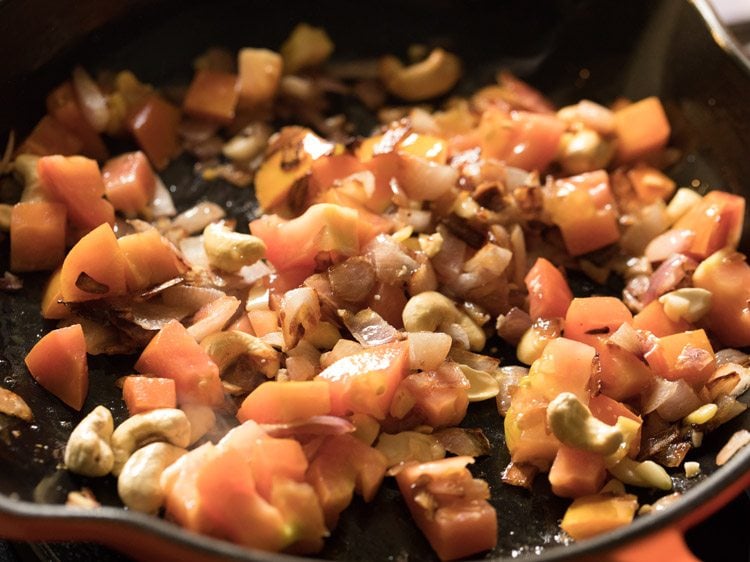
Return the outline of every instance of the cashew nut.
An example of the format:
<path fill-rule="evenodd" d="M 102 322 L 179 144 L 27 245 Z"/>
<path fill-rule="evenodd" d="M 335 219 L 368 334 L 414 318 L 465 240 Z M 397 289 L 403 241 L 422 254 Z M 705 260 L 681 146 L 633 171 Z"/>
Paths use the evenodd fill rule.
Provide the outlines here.
<path fill-rule="evenodd" d="M 672 481 L 669 475 L 663 467 L 652 461 L 647 461 L 639 462 L 626 457 L 615 465 L 608 468 L 609 472 L 616 478 L 626 484 L 642 487 L 655 488 L 665 490 L 672 490 Z"/>
<path fill-rule="evenodd" d="M 568 392 L 563 392 L 550 402 L 547 408 L 547 422 L 554 435 L 563 443 L 569 446 L 605 455 L 609 455 L 617 451 L 623 441 L 623 434 L 618 428 L 604 423 L 593 416 L 589 410 L 578 398 L 575 394 Z"/>
<path fill-rule="evenodd" d="M 191 431 L 190 424 L 187 417 L 183 411 L 178 409 L 162 408 L 135 415 L 131 417 L 118 426 L 112 435 L 111 445 L 114 456 L 114 465 L 111 473 L 118 476 L 129 457 L 138 449 L 150 443 L 157 442 L 167 442 L 179 447 L 187 447 L 190 441 Z"/>
<path fill-rule="evenodd" d="M 565 133 L 561 140 L 558 161 L 566 172 L 572 174 L 578 174 L 606 167 L 614 154 L 615 148 L 613 143 L 603 139 L 601 135 L 592 129 L 584 128 L 576 132 Z"/>
<path fill-rule="evenodd" d="M 486 336 L 483 330 L 467 315 L 459 310 L 452 300 L 437 291 L 427 291 L 411 297 L 405 306 L 402 315 L 404 326 L 407 332 L 432 331 L 441 331 L 446 332 L 452 324 L 457 324 L 464 330 L 468 337 L 470 350 L 481 351 L 486 344 Z"/>
<path fill-rule="evenodd" d="M 127 507 L 133 510 L 148 513 L 156 513 L 163 503 L 165 495 L 160 483 L 161 476 L 165 469 L 186 453 L 186 449 L 162 442 L 156 442 L 143 447 L 134 452 L 124 465 L 118 478 L 117 487 L 120 498 Z"/>
<path fill-rule="evenodd" d="M 500 385 L 497 379 L 492 375 L 486 371 L 475 369 L 467 365 L 460 364 L 459 367 L 469 382 L 470 387 L 467 391 L 468 398 L 470 402 L 482 401 L 488 399 L 496 397 L 500 391 Z"/>
<path fill-rule="evenodd" d="M 65 448 L 64 459 L 65 464 L 70 471 L 84 476 L 95 477 L 104 476 L 110 472 L 114 464 L 114 457 L 110 442 L 113 434 L 114 424 L 110 410 L 103 406 L 96 406 L 78 425 L 72 432 Z"/>
<path fill-rule="evenodd" d="M 664 313 L 674 322 L 679 322 L 680 318 L 692 323 L 699 320 L 708 313 L 711 307 L 712 297 L 712 293 L 706 289 L 694 287 L 688 287 L 674 290 L 659 297 L 659 302 L 663 305 Z"/>
<path fill-rule="evenodd" d="M 380 59 L 378 66 L 379 75 L 387 90 L 391 93 L 407 101 L 422 101 L 446 93 L 456 84 L 460 77 L 462 72 L 460 59 L 455 55 L 440 48 L 435 48 L 427 58 L 418 63 L 405 67 L 398 58 L 391 56 L 386 56 Z"/>
<path fill-rule="evenodd" d="M 222 153 L 228 158 L 234 161 L 243 162 L 248 162 L 259 155 L 266 149 L 271 132 L 270 127 L 264 123 L 251 123 L 239 133 L 230 139 L 222 148 Z"/>
<path fill-rule="evenodd" d="M 11 220 L 13 205 L 7 204 L 0 204 L 0 230 L 7 232 L 10 230 Z"/>
<path fill-rule="evenodd" d="M 256 262 L 264 256 L 266 249 L 265 243 L 259 238 L 255 236 L 232 231 L 222 222 L 209 224 L 203 231 L 204 248 L 210 265 L 215 268 L 232 273 L 239 271 L 243 266 L 250 265 Z"/>
<path fill-rule="evenodd" d="M 185 404 L 180 407 L 187 417 L 190 424 L 191 433 L 189 445 L 192 445 L 208 433 L 212 429 L 216 422 L 216 415 L 211 407 L 199 404 Z"/>
<path fill-rule="evenodd" d="M 251 360 L 261 373 L 270 379 L 276 375 L 280 366 L 279 354 L 273 347 L 256 336 L 237 330 L 229 330 L 227 331 L 217 332 L 208 336 L 201 341 L 201 345 L 206 352 L 217 365 L 221 373 L 239 358 L 243 356 Z"/>

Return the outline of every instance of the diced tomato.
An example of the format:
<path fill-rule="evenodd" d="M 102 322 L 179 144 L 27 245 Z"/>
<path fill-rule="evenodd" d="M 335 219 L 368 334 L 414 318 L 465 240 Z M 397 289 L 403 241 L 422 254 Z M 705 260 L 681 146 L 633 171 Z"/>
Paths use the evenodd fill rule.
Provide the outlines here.
<path fill-rule="evenodd" d="M 165 508 L 167 516 L 181 526 L 192 531 L 199 532 L 201 523 L 200 518 L 201 498 L 196 483 L 202 467 L 216 452 L 215 447 L 212 442 L 207 442 L 197 448 L 189 451 L 164 470 L 160 479 L 160 484 L 165 496 Z"/>
<path fill-rule="evenodd" d="M 654 300 L 647 305 L 638 313 L 633 318 L 633 328 L 640 330 L 646 330 L 658 337 L 670 335 L 686 331 L 691 329 L 691 325 L 685 320 L 681 318 L 676 322 L 669 318 L 664 311 L 664 307 L 658 300 Z"/>
<path fill-rule="evenodd" d="M 597 341 L 597 336 L 613 334 L 623 323 L 632 323 L 632 314 L 622 301 L 614 297 L 588 297 L 572 299 L 565 318 L 564 333 L 566 337 L 574 340 L 592 344 Z"/>
<path fill-rule="evenodd" d="M 337 146 L 323 139 L 308 129 L 297 127 L 289 127 L 281 130 L 278 141 L 279 147 L 274 153 L 266 157 L 257 172 L 254 180 L 256 197 L 261 207 L 267 212 L 274 209 L 285 205 L 287 197 L 294 186 L 311 172 L 313 162 L 322 157 L 336 153 Z"/>
<path fill-rule="evenodd" d="M 566 248 L 570 254 L 576 256 L 602 248 L 619 240 L 618 216 L 611 191 L 608 174 L 602 170 L 556 180 L 555 185 L 555 192 L 545 203 L 553 221 L 560 229 Z"/>
<path fill-rule="evenodd" d="M 615 130 L 617 139 L 616 150 L 616 160 L 621 163 L 634 161 L 660 150 L 667 144 L 671 130 L 663 107 L 658 97 L 649 97 L 626 106 L 615 111 Z"/>
<path fill-rule="evenodd" d="M 550 319 L 555 318 L 564 318 L 573 296 L 566 280 L 558 268 L 547 260 L 539 257 L 524 279 L 529 296 L 529 314 L 533 320 L 540 318 Z"/>
<path fill-rule="evenodd" d="M 359 250 L 358 225 L 358 213 L 352 209 L 330 204 L 318 204 L 310 207 L 300 217 L 287 221 L 275 215 L 265 215 L 251 222 L 250 229 L 252 234 L 262 239 L 266 245 L 266 258 L 280 271 L 298 268 L 306 271 L 308 276 L 314 270 L 316 256 L 322 252 L 334 252 L 343 256 L 349 256 L 357 254 Z"/>
<path fill-rule="evenodd" d="M 383 318 L 388 323 L 398 329 L 403 329 L 403 318 L 402 313 L 407 301 L 403 287 L 383 282 L 379 282 L 375 288 L 366 305 Z"/>
<path fill-rule="evenodd" d="M 598 493 L 604 483 L 607 473 L 603 455 L 567 446 L 563 444 L 559 449 L 551 466 L 548 477 L 553 493 L 559 497 L 574 498 Z"/>
<path fill-rule="evenodd" d="M 291 381 L 287 382 L 269 381 L 261 384 L 245 398 L 237 414 L 237 418 L 242 422 L 251 419 L 261 423 L 286 423 L 297 420 L 301 420 L 312 416 L 329 414 L 331 410 L 330 385 L 324 381 Z"/>
<path fill-rule="evenodd" d="M 84 236 L 71 248 L 62 264 L 61 279 L 61 292 L 64 302 L 79 302 L 124 295 L 127 291 L 126 279 L 127 261 L 109 224 L 103 224 Z"/>
<path fill-rule="evenodd" d="M 674 192 L 677 184 L 670 178 L 654 167 L 640 163 L 627 172 L 627 176 L 631 183 L 639 199 L 645 203 L 649 204 L 661 200 L 667 201 Z"/>
<path fill-rule="evenodd" d="M 247 313 L 247 317 L 253 332 L 258 337 L 262 337 L 268 334 L 279 330 L 279 315 L 277 311 L 269 310 L 252 310 Z"/>
<path fill-rule="evenodd" d="M 669 380 L 675 380 L 682 379 L 692 386 L 697 387 L 704 385 L 715 369 L 716 365 L 713 349 L 704 330 L 700 329 L 671 335 L 659 338 L 655 345 L 645 354 L 645 359 L 656 374 Z"/>
<path fill-rule="evenodd" d="M 746 263 L 744 255 L 726 248 L 715 253 L 699 264 L 693 275 L 693 282 L 696 287 L 708 290 L 712 295 L 711 305 L 707 317 L 711 332 L 727 346 L 745 347 L 750 345 L 750 310 L 747 305 L 750 300 L 750 266 Z"/>
<path fill-rule="evenodd" d="M 223 391 L 218 368 L 203 349 L 188 332 L 186 328 L 177 320 L 172 320 L 163 327 L 144 349 L 134 367 L 138 372 L 172 379 L 176 382 L 177 399 L 179 404 L 193 403 L 217 406 L 223 402 Z"/>
<path fill-rule="evenodd" d="M 10 267 L 12 271 L 20 272 L 46 270 L 51 270 L 61 264 L 65 255 L 65 240 L 67 211 L 64 204 L 42 201 L 19 202 L 12 207 L 10 226 Z"/>
<path fill-rule="evenodd" d="M 308 484 L 282 479 L 275 479 L 271 492 L 271 504 L 279 510 L 287 528 L 294 539 L 294 543 L 285 550 L 292 553 L 314 553 L 320 551 L 324 544 L 323 539 L 329 535 L 325 523 L 323 511 L 314 489 Z"/>
<path fill-rule="evenodd" d="M 333 186 L 335 182 L 356 173 L 364 171 L 367 168 L 357 158 L 350 154 L 345 153 L 343 154 L 334 154 L 321 157 L 314 161 L 311 166 L 308 192 L 313 199 L 316 194 L 321 193 Z"/>
<path fill-rule="evenodd" d="M 145 155 L 141 151 L 137 151 L 121 155 L 108 161 L 101 170 L 107 197 L 116 209 L 131 217 L 145 210 L 153 198 L 156 185 L 156 179 L 153 171 Z"/>
<path fill-rule="evenodd" d="M 615 345 L 607 344 L 607 336 L 597 336 L 592 340 L 586 340 L 597 349 L 600 370 L 599 375 L 602 392 L 617 400 L 625 400 L 639 395 L 648 388 L 653 379 L 654 374 L 642 360 L 629 351 Z"/>
<path fill-rule="evenodd" d="M 486 482 L 473 478 L 466 466 L 474 460 L 470 457 L 463 456 L 443 459 L 426 463 L 408 465 L 396 474 L 396 481 L 414 519 L 441 560 L 453 560 L 493 549 L 497 541 L 497 515 L 494 508 L 488 503 L 489 489 Z"/>
<path fill-rule="evenodd" d="M 172 158 L 178 154 L 180 149 L 178 135 L 178 127 L 180 120 L 180 110 L 156 94 L 152 94 L 126 118 L 126 127 L 157 170 L 163 170 Z"/>
<path fill-rule="evenodd" d="M 467 381 L 460 371 L 456 374 L 454 367 L 443 367 L 433 371 L 425 371 L 411 374 L 404 378 L 396 391 L 400 400 L 406 398 L 400 394 L 406 394 L 409 403 L 413 403 L 413 410 L 418 416 L 419 420 L 434 428 L 458 425 L 462 421 L 466 414 L 468 406 Z"/>
<path fill-rule="evenodd" d="M 41 156 L 54 155 L 62 155 L 66 156 L 70 155 L 79 154 L 83 148 L 83 143 L 79 137 L 70 131 L 59 121 L 55 118 L 49 115 L 45 115 L 39 122 L 19 148 L 19 153 L 29 153 Z"/>
<path fill-rule="evenodd" d="M 48 112 L 81 140 L 82 146 L 81 150 L 84 155 L 100 160 L 107 159 L 108 151 L 99 134 L 86 119 L 82 112 L 71 83 L 65 82 L 50 92 L 47 98 L 46 103 Z"/>
<path fill-rule="evenodd" d="M 589 345 L 564 338 L 557 338 L 549 342 L 543 351 L 542 356 L 533 363 L 527 376 L 522 378 L 512 397 L 511 405 L 504 420 L 506 443 L 514 463 L 531 463 L 546 471 L 555 456 L 560 444 L 556 437 L 547 430 L 546 411 L 548 403 L 562 392 L 572 392 L 586 405 L 589 400 L 589 382 L 593 372 L 593 363 L 596 350 Z"/>
<path fill-rule="evenodd" d="M 54 155 L 41 157 L 37 164 L 38 175 L 44 192 L 50 199 L 63 203 L 67 207 L 68 218 L 72 224 L 87 232 L 105 223 L 114 225 L 114 210 L 111 204 L 103 198 L 105 190 L 100 170 L 96 161 L 80 156 L 67 156 Z"/>
<path fill-rule="evenodd" d="M 397 387 L 408 370 L 409 358 L 408 345 L 404 343 L 396 343 L 367 348 L 360 352 L 340 359 L 325 369 L 315 378 L 330 384 L 331 410 L 334 415 L 345 415 L 349 413 L 366 413 L 378 419 L 384 419 L 390 408 L 390 404 Z"/>
<path fill-rule="evenodd" d="M 89 382 L 85 338 L 80 324 L 75 324 L 70 326 L 53 330 L 40 339 L 29 352 L 25 358 L 25 362 L 31 374 L 38 383 L 69 406 L 80 411 L 87 395 Z"/>
<path fill-rule="evenodd" d="M 345 434 L 325 437 L 323 442 L 318 448 L 306 474 L 306 479 L 314 488 L 324 512 L 326 524 L 330 528 L 334 527 L 339 515 L 350 503 L 354 490 L 360 493 L 365 501 L 372 501 L 384 477 L 387 464 L 386 458 L 382 453 L 353 436 Z"/>
<path fill-rule="evenodd" d="M 604 495 L 595 494 L 576 498 L 566 512 L 561 523 L 562 529 L 575 539 L 580 540 L 610 531 L 628 524 L 632 521 L 638 508 L 638 499 L 633 495 L 628 494 L 620 496 Z"/>
<path fill-rule="evenodd" d="M 712 191 L 705 195 L 699 204 L 695 206 L 678 220 L 673 228 L 695 231 L 695 236 L 687 252 L 699 258 L 705 258 L 726 246 L 736 249 L 742 235 L 745 209 L 745 201 L 744 197 L 720 191 Z"/>
<path fill-rule="evenodd" d="M 70 316 L 70 309 L 62 302 L 61 281 L 61 267 L 58 267 L 50 276 L 45 285 L 42 297 L 41 308 L 42 317 L 46 319 L 62 319 Z"/>
<path fill-rule="evenodd" d="M 210 535 L 230 540 L 240 545 L 270 551 L 279 551 L 290 544 L 292 540 L 279 511 L 259 495 L 256 489 L 250 466 L 240 453 L 231 448 L 219 449 L 217 446 L 216 453 L 210 456 L 201 467 L 195 483 L 200 503 L 199 530 Z"/>
<path fill-rule="evenodd" d="M 483 156 L 505 161 L 508 165 L 526 170 L 544 171 L 556 156 L 560 139 L 566 128 L 566 124 L 554 115 L 539 114 L 522 111 L 514 111 L 509 114 L 498 108 L 489 108 L 483 113 L 478 129 Z"/>
<path fill-rule="evenodd" d="M 159 408 L 176 408 L 176 389 L 174 380 L 166 378 L 139 376 L 127 376 L 123 385 L 123 399 L 131 416 L 143 412 Z"/>
<path fill-rule="evenodd" d="M 234 117 L 239 97 L 239 92 L 237 76 L 230 73 L 204 69 L 196 72 L 183 101 L 183 109 L 188 115 L 224 124 L 230 123 Z"/>
<path fill-rule="evenodd" d="M 159 233 L 157 229 L 151 229 L 123 236 L 116 241 L 127 261 L 127 287 L 129 292 L 137 292 L 175 278 L 185 273 L 188 267 L 180 257 L 175 247 Z"/>

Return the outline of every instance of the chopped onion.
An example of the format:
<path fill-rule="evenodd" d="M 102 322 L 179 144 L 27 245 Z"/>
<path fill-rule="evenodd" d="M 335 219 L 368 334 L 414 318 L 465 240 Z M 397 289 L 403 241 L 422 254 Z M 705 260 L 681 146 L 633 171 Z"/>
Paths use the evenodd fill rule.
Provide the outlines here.
<path fill-rule="evenodd" d="M 437 232 L 442 236 L 442 244 L 438 253 L 433 257 L 432 262 L 435 269 L 439 276 L 445 281 L 450 281 L 455 280 L 462 271 L 467 245 L 464 241 L 453 235 L 445 225 L 441 224 L 437 226 Z"/>
<path fill-rule="evenodd" d="M 179 242 L 179 248 L 187 262 L 194 268 L 200 268 L 207 269 L 210 267 L 208 257 L 205 251 L 203 240 L 203 236 L 192 236 L 181 239 Z"/>
<path fill-rule="evenodd" d="M 744 412 L 749 407 L 732 396 L 722 396 L 717 399 L 716 404 L 718 408 L 715 414 L 709 423 L 710 427 L 714 428 L 727 422 Z"/>
<path fill-rule="evenodd" d="M 531 490 L 534 479 L 539 470 L 535 465 L 524 463 L 515 463 L 511 461 L 504 470 L 501 477 L 502 481 L 506 484 L 514 486 L 521 487 Z"/>
<path fill-rule="evenodd" d="M 200 308 L 207 304 L 216 300 L 221 297 L 225 296 L 224 292 L 214 288 L 193 286 L 189 285 L 181 284 L 166 289 L 161 293 L 162 301 L 167 306 L 189 310 L 188 314 L 192 314 Z"/>
<path fill-rule="evenodd" d="M 403 431 L 395 434 L 381 433 L 375 448 L 386 456 L 388 469 L 408 462 L 427 462 L 437 460 L 445 457 L 446 451 L 435 436 L 413 431 Z"/>
<path fill-rule="evenodd" d="M 750 355 L 738 350 L 730 348 L 726 348 L 716 352 L 715 356 L 717 367 L 731 363 L 746 367 L 750 366 Z"/>
<path fill-rule="evenodd" d="M 442 362 L 446 359 L 452 343 L 451 337 L 447 334 L 439 332 L 410 332 L 407 335 L 409 345 L 410 369 L 426 371 L 437 369 Z"/>
<path fill-rule="evenodd" d="M 498 410 L 501 416 L 505 416 L 511 404 L 512 396 L 522 377 L 528 375 L 528 368 L 517 366 L 507 366 L 496 369 L 493 373 L 500 386 L 499 392 L 496 398 Z"/>
<path fill-rule="evenodd" d="M 518 188 L 527 185 L 531 174 L 527 171 L 516 167 L 508 166 L 506 169 L 506 177 L 505 181 L 506 187 L 510 192 Z"/>
<path fill-rule="evenodd" d="M 169 322 L 174 319 L 180 320 L 188 316 L 191 313 L 187 307 L 177 305 L 169 306 L 155 302 L 134 302 L 130 305 L 129 310 L 128 320 L 145 330 L 154 331 L 160 330 Z"/>
<path fill-rule="evenodd" d="M 381 345 L 395 341 L 399 339 L 399 332 L 379 315 L 370 308 L 366 308 L 354 314 L 345 311 L 340 315 L 345 325 L 355 339 L 364 347 L 368 347 Z"/>
<path fill-rule="evenodd" d="M 616 330 L 611 334 L 607 340 L 608 343 L 615 345 L 639 357 L 643 357 L 644 349 L 644 343 L 641 337 L 635 329 L 628 323 L 624 323 Z"/>
<path fill-rule="evenodd" d="M 702 401 L 691 387 L 683 380 L 670 381 L 656 376 L 653 383 L 642 399 L 642 412 L 646 414 L 656 411 L 665 421 L 675 421 L 684 417 L 702 405 Z"/>
<path fill-rule="evenodd" d="M 209 335 L 213 333 L 221 331 L 227 324 L 238 310 L 240 302 L 236 297 L 230 296 L 224 296 L 203 306 L 195 315 L 192 325 L 187 328 L 187 331 L 199 342 Z"/>
<path fill-rule="evenodd" d="M 517 307 L 512 307 L 506 314 L 497 316 L 496 327 L 498 335 L 504 340 L 512 345 L 517 346 L 525 332 L 532 326 L 532 320 L 527 312 Z"/>
<path fill-rule="evenodd" d="M 85 118 L 88 122 L 96 131 L 101 132 L 105 130 L 110 118 L 109 110 L 106 98 L 99 87 L 89 74 L 82 67 L 78 66 L 73 69 L 72 76 L 73 86 L 83 114 Z"/>
<path fill-rule="evenodd" d="M 269 276 L 272 272 L 272 270 L 266 262 L 262 260 L 260 260 L 252 264 L 244 266 L 238 271 L 238 275 L 242 278 L 243 282 L 248 285 L 252 285 L 264 278 Z"/>
<path fill-rule="evenodd" d="M 174 216 L 177 212 L 170 192 L 158 175 L 156 176 L 154 196 L 150 204 L 150 210 L 154 218 Z"/>
<path fill-rule="evenodd" d="M 697 266 L 697 262 L 691 258 L 683 254 L 675 254 L 662 263 L 650 277 L 648 290 L 646 291 L 641 300 L 643 304 L 647 304 L 662 295 L 676 288 L 679 283 L 684 279 L 688 272 L 694 271 Z"/>
<path fill-rule="evenodd" d="M 376 279 L 375 270 L 372 264 L 366 259 L 362 257 L 352 257 L 329 268 L 328 277 L 331 289 L 337 299 L 352 303 L 362 302 L 369 296 L 375 285 Z"/>
<path fill-rule="evenodd" d="M 447 193 L 457 183 L 459 176 L 459 171 L 449 165 L 439 164 L 405 153 L 400 154 L 397 176 L 401 187 L 410 199 L 417 201 L 434 201 Z"/>
<path fill-rule="evenodd" d="M 656 203 L 642 208 L 638 212 L 634 223 L 625 230 L 620 240 L 620 246 L 631 255 L 639 256 L 643 254 L 645 249 L 654 238 L 665 231 L 668 227 L 665 208 L 665 204 L 661 201 Z"/>
<path fill-rule="evenodd" d="M 465 455 L 475 457 L 487 455 L 490 453 L 491 446 L 489 441 L 480 428 L 467 429 L 465 428 L 452 427 L 441 430 L 433 434 L 441 445 L 450 453 L 461 456 Z"/>
<path fill-rule="evenodd" d="M 287 423 L 269 424 L 260 424 L 262 429 L 269 435 L 278 438 L 310 436 L 340 435 L 355 432 L 355 427 L 350 421 L 337 416 L 322 415 L 318 416 L 314 416 L 301 420 Z"/>
<path fill-rule="evenodd" d="M 650 241 L 645 249 L 645 256 L 651 262 L 660 262 L 675 254 L 681 254 L 688 250 L 692 242 L 695 237 L 695 233 L 691 230 L 683 229 L 672 229 L 657 236 Z"/>
<path fill-rule="evenodd" d="M 306 331 L 310 330 L 319 322 L 321 314 L 320 304 L 316 292 L 310 287 L 301 287 L 286 292 L 282 298 L 279 311 L 285 348 L 290 349 L 296 346 Z"/>
<path fill-rule="evenodd" d="M 0 413 L 10 416 L 16 417 L 28 422 L 33 421 L 33 413 L 28 405 L 20 396 L 13 392 L 4 388 L 0 387 Z"/>
<path fill-rule="evenodd" d="M 750 444 L 750 432 L 745 429 L 741 429 L 733 434 L 729 440 L 720 451 L 717 455 L 716 460 L 717 466 L 722 466 L 728 462 L 738 451 L 749 444 Z"/>
<path fill-rule="evenodd" d="M 210 224 L 224 218 L 226 214 L 224 208 L 212 202 L 207 201 L 203 201 L 194 206 L 175 217 L 172 223 L 174 227 L 180 228 L 191 235 L 201 232 Z"/>
<path fill-rule="evenodd" d="M 374 266 L 376 275 L 379 280 L 389 284 L 396 284 L 406 280 L 418 269 L 419 265 L 417 261 L 412 258 L 402 249 L 401 245 L 394 241 L 392 237 L 381 234 L 369 243 L 365 249 L 367 257 L 370 259 Z"/>

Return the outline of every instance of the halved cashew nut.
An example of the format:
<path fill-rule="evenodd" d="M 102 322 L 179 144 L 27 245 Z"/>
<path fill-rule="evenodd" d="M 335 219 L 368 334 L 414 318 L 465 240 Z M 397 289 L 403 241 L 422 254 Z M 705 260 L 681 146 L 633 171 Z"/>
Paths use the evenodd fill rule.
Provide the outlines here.
<path fill-rule="evenodd" d="M 488 399 L 496 397 L 500 391 L 500 384 L 496 378 L 486 371 L 475 369 L 467 365 L 460 364 L 459 367 L 469 382 L 470 387 L 467 392 L 468 397 L 470 402 L 482 401 Z"/>
<path fill-rule="evenodd" d="M 114 425 L 113 418 L 110 410 L 103 406 L 96 406 L 78 425 L 72 432 L 65 448 L 64 461 L 68 470 L 77 474 L 92 477 L 104 476 L 110 472 L 114 464 L 114 455 L 110 444 L 113 433 Z"/>
<path fill-rule="evenodd" d="M 407 101 L 422 101 L 446 93 L 456 84 L 462 74 L 461 63 L 457 56 L 440 48 L 435 48 L 427 58 L 418 63 L 405 67 L 398 58 L 389 55 L 381 58 L 378 64 L 379 75 L 385 86 L 389 92 Z"/>
<path fill-rule="evenodd" d="M 482 350 L 486 342 L 486 336 L 483 330 L 466 314 L 460 311 L 453 301 L 439 292 L 431 291 L 426 291 L 410 298 L 403 310 L 402 317 L 406 331 L 411 332 L 430 331 L 445 331 L 451 324 L 457 324 L 464 330 L 468 337 L 470 349 L 476 351 Z"/>
<path fill-rule="evenodd" d="M 202 347 L 216 364 L 221 372 L 241 357 L 245 357 L 257 366 L 258 370 L 268 378 L 275 377 L 280 367 L 280 357 L 278 352 L 270 345 L 257 337 L 238 330 L 231 330 L 213 333 L 201 341 Z"/>
<path fill-rule="evenodd" d="M 708 313 L 711 307 L 712 297 L 712 293 L 705 289 L 694 287 L 676 289 L 661 296 L 658 300 L 663 305 L 664 313 L 673 321 L 678 323 L 681 318 L 692 323 L 696 322 Z"/>
<path fill-rule="evenodd" d="M 619 480 L 626 484 L 635 486 L 668 490 L 672 490 L 672 481 L 669 475 L 663 467 L 652 461 L 647 461 L 639 462 L 626 457 L 615 465 L 608 468 L 609 472 Z"/>
<path fill-rule="evenodd" d="M 593 416 L 589 410 L 578 398 L 575 394 L 568 392 L 563 392 L 550 402 L 547 408 L 547 422 L 554 435 L 564 444 L 577 448 L 604 455 L 609 455 L 617 451 L 623 441 L 623 434 L 618 428 L 604 423 Z"/>
<path fill-rule="evenodd" d="M 203 231 L 204 248 L 208 257 L 209 263 L 212 267 L 231 273 L 237 272 L 244 266 L 253 264 L 265 255 L 266 246 L 262 239 L 255 236 L 236 232 L 231 230 L 222 221 L 209 224 Z"/>
<path fill-rule="evenodd" d="M 119 475 L 117 485 L 119 495 L 124 504 L 130 509 L 146 513 L 154 513 L 162 506 L 164 499 L 164 493 L 160 484 L 160 478 L 165 469 L 186 453 L 186 449 L 162 442 L 157 442 L 145 446 L 134 452 L 126 462 Z"/>
<path fill-rule="evenodd" d="M 111 447 L 114 454 L 114 465 L 111 472 L 117 477 L 130 456 L 138 449 L 150 443 L 157 442 L 167 442 L 179 447 L 187 447 L 190 441 L 191 431 L 190 424 L 186 415 L 181 409 L 164 408 L 134 415 L 118 426 L 112 435 Z"/>

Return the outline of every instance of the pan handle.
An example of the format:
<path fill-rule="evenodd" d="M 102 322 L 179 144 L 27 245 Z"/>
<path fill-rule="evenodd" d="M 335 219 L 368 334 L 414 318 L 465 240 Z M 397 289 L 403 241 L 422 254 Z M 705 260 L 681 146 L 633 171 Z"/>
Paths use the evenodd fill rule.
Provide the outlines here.
<path fill-rule="evenodd" d="M 684 540 L 683 531 L 673 525 L 639 540 L 618 549 L 606 557 L 606 562 L 662 562 L 666 561 L 673 562 L 701 562 L 689 549 Z"/>

